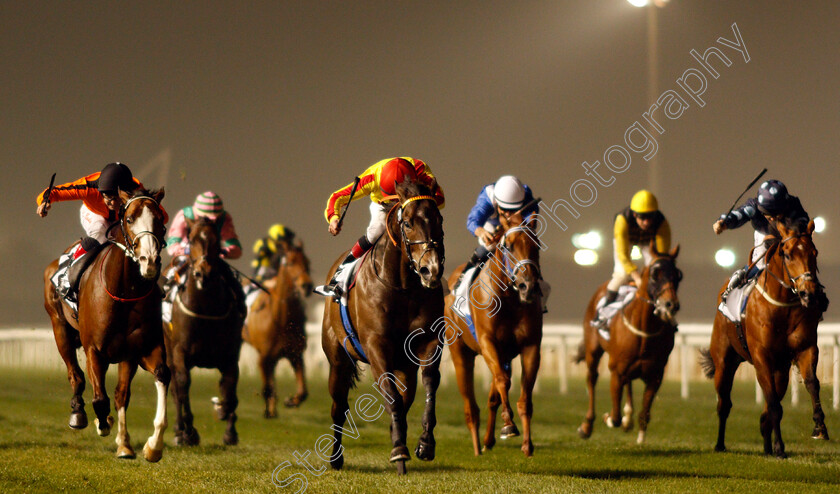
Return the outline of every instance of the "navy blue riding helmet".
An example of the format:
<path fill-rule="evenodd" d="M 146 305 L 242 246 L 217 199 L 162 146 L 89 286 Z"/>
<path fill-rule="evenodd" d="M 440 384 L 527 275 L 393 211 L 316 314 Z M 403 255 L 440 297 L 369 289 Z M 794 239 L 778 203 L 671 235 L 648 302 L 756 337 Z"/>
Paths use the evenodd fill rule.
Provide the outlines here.
<path fill-rule="evenodd" d="M 773 216 L 784 212 L 787 208 L 789 200 L 789 196 L 786 186 L 781 182 L 777 180 L 769 180 L 761 184 L 758 191 L 757 198 L 758 208 L 762 213 Z"/>

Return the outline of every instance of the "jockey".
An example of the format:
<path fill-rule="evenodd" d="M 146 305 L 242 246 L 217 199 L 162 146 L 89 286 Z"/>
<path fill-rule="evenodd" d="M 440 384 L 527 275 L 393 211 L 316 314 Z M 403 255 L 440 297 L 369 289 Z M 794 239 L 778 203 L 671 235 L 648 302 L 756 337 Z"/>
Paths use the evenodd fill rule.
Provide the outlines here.
<path fill-rule="evenodd" d="M 361 236 L 337 269 L 330 282 L 325 286 L 316 288 L 316 293 L 337 298 L 341 296 L 341 284 L 347 274 L 344 268 L 369 250 L 385 231 L 389 197 L 396 194 L 395 183 L 401 183 L 406 179 L 432 188 L 431 193 L 435 198 L 439 208 L 443 208 L 445 200 L 443 192 L 436 182 L 429 166 L 420 160 L 409 157 L 397 157 L 384 159 L 372 165 L 359 176 L 360 181 L 352 201 L 364 196 L 370 196 L 371 200 L 370 210 L 371 219 L 365 235 Z M 342 206 L 349 203 L 352 184 L 348 185 L 334 192 L 328 200 L 325 215 L 329 225 L 329 232 L 334 236 L 339 234 L 341 229 L 339 212 Z"/>
<path fill-rule="evenodd" d="M 498 230 L 500 226 L 499 215 L 508 215 L 518 210 L 524 206 L 529 205 L 522 213 L 523 219 L 540 210 L 537 203 L 531 204 L 533 197 L 531 189 L 516 177 L 511 175 L 501 176 L 494 184 L 485 185 L 479 194 L 476 202 L 468 214 L 466 225 L 469 232 L 477 238 L 478 245 L 462 271 L 461 275 L 453 288 L 453 291 L 459 286 L 463 278 L 463 274 L 472 267 L 485 261 L 496 248 L 499 234 Z"/>
<path fill-rule="evenodd" d="M 279 223 L 273 225 L 268 229 L 268 236 L 258 239 L 252 248 L 256 258 L 250 263 L 254 270 L 254 277 L 258 282 L 272 277 L 277 273 L 279 260 L 275 258 L 278 251 L 282 249 L 283 244 L 290 245 L 294 242 L 295 236 L 295 232 L 281 224 Z"/>
<path fill-rule="evenodd" d="M 175 276 L 186 267 L 189 250 L 189 228 L 186 219 L 193 220 L 204 217 L 214 222 L 219 236 L 221 246 L 220 257 L 224 259 L 237 259 L 241 257 L 242 253 L 241 245 L 235 230 L 232 216 L 224 209 L 222 200 L 215 192 L 207 191 L 197 196 L 192 206 L 188 206 L 180 210 L 176 215 L 169 229 L 169 234 L 166 241 L 168 253 L 174 258 L 173 266 L 167 273 L 165 286 L 168 293 L 171 289 Z M 228 269 L 221 270 L 226 281 L 232 289 L 237 299 L 240 311 L 244 316 L 247 312 L 241 286 L 231 268 L 228 264 Z"/>
<path fill-rule="evenodd" d="M 803 208 L 799 199 L 789 194 L 785 185 L 777 180 L 768 180 L 760 185 L 756 198 L 749 198 L 745 204 L 727 214 L 723 214 L 713 225 L 714 233 L 719 234 L 726 230 L 739 228 L 750 221 L 754 229 L 754 246 L 750 263 L 745 267 L 737 270 L 732 276 L 724 294 L 724 298 L 734 289 L 743 285 L 765 267 L 764 256 L 767 250 L 764 241 L 765 237 L 778 234 L 774 223 L 780 222 L 800 231 L 804 231 L 810 219 L 808 214 Z"/>
<path fill-rule="evenodd" d="M 615 217 L 613 246 L 615 263 L 612 277 L 608 284 L 604 306 L 608 305 L 616 300 L 620 286 L 632 279 L 637 287 L 641 286 L 641 275 L 637 266 L 631 259 L 632 246 L 638 246 L 643 256 L 645 266 L 649 265 L 652 259 L 650 244 L 655 238 L 657 252 L 666 252 L 670 249 L 671 239 L 670 227 L 665 217 L 659 210 L 657 198 L 648 190 L 640 190 L 632 197 L 630 206 L 619 212 Z M 596 326 L 603 337 L 609 340 L 609 329 L 606 325 L 607 320 L 601 316 L 600 311 L 598 315 L 590 324 Z"/>
<path fill-rule="evenodd" d="M 36 196 L 37 207 L 36 213 L 43 218 L 47 215 L 52 202 L 75 200 L 81 200 L 80 217 L 81 224 L 86 234 L 73 254 L 73 258 L 77 259 L 107 241 L 106 234 L 109 228 L 119 220 L 118 213 L 120 205 L 119 190 L 130 192 L 139 187 L 145 188 L 141 182 L 134 177 L 130 169 L 124 164 L 116 162 L 108 164 L 100 171 L 67 183 L 55 186 L 51 189 L 46 189 Z M 161 206 L 164 216 L 164 221 L 168 223 L 168 216 Z M 82 271 L 71 271 L 77 277 Z M 71 288 L 77 280 L 71 279 Z"/>

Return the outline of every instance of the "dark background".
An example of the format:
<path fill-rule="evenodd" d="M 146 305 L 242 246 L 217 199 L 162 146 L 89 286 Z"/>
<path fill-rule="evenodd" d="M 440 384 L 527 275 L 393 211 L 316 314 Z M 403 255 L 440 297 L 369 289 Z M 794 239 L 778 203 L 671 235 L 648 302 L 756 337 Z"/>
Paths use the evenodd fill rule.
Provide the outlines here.
<path fill-rule="evenodd" d="M 550 228 L 542 261 L 545 276 L 553 285 L 550 320 L 579 320 L 588 296 L 613 270 L 609 236 L 613 217 L 639 188 L 653 187 L 681 248 L 679 263 L 686 275 L 680 291 L 683 321 L 711 321 L 717 289 L 731 271 L 714 264 L 714 252 L 723 246 L 735 249 L 742 264 L 753 239 L 749 227 L 715 237 L 710 226 L 764 166 L 771 177 L 783 180 L 811 214 L 826 217 L 827 230 L 816 237 L 822 279 L 832 299 L 840 275 L 838 170 L 840 3 L 833 1 L 720 1 L 674 0 L 656 11 L 657 77 L 649 80 L 648 12 L 620 0 L 537 1 L 309 1 L 293 2 L 0 2 L 0 86 L 2 150 L 0 327 L 49 326 L 42 307 L 42 269 L 81 233 L 77 203 L 57 203 L 46 220 L 36 217 L 34 199 L 56 171 L 58 184 L 97 171 L 110 161 L 125 161 L 148 187 L 166 186 L 164 205 L 172 214 L 209 188 L 222 195 L 247 252 L 273 222 L 284 222 L 303 237 L 318 281 L 337 255 L 358 239 L 369 219 L 366 201 L 352 204 L 342 235 L 331 238 L 322 214 L 328 195 L 378 159 L 401 155 L 424 159 L 445 189 L 447 273 L 467 258 L 475 245 L 464 220 L 481 187 L 508 172 L 519 176 L 547 202 L 569 198 L 569 186 L 584 176 L 581 162 L 599 160 L 663 91 L 673 88 L 691 105 L 678 120 L 659 119 L 666 132 L 659 136 L 655 171 L 635 153 L 631 167 L 608 188 L 599 187 L 597 200 L 575 220 L 567 219 L 568 231 Z M 700 67 L 688 51 L 718 46 L 733 62 L 729 68 L 713 61 L 721 77 L 709 78 L 702 108 L 686 97 L 675 82 L 687 69 Z M 592 229 L 607 235 L 599 264 L 591 269 L 574 265 L 571 234 Z M 731 24 L 736 22 L 751 59 L 715 42 L 720 36 L 734 41 Z M 828 310 L 827 319 L 836 318 L 838 301 Z M 246 270 L 247 258 L 234 264 Z"/>

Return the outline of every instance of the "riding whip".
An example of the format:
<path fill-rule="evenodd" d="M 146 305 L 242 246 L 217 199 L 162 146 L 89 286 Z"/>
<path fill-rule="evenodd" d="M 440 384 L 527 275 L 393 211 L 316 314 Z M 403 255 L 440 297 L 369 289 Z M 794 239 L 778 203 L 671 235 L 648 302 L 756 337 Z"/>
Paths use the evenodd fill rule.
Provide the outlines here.
<path fill-rule="evenodd" d="M 253 284 L 266 293 L 270 293 L 267 288 L 264 287 L 261 283 L 250 277 L 246 275 L 233 266 L 223 259 L 221 260 L 234 271 L 238 273 L 242 277 L 246 279 Z"/>
<path fill-rule="evenodd" d="M 354 178 L 353 186 L 352 186 L 348 202 L 340 218 L 338 224 L 339 229 L 343 223 L 343 220 L 346 214 L 350 204 L 357 189 L 359 182 L 360 184 L 360 179 L 358 176 Z"/>
<path fill-rule="evenodd" d="M 767 171 L 767 168 L 764 168 L 737 198 L 724 217 L 728 216 L 732 211 L 738 202 L 751 188 Z"/>
<path fill-rule="evenodd" d="M 50 182 L 49 186 L 44 196 L 43 203 L 49 203 L 51 192 L 53 189 L 56 173 L 53 173 Z"/>

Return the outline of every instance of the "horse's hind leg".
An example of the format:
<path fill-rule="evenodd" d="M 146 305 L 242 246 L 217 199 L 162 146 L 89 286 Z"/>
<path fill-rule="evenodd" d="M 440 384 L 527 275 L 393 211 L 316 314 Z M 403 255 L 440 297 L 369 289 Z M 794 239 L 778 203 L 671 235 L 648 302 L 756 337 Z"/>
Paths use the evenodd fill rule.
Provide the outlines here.
<path fill-rule="evenodd" d="M 114 422 L 114 418 L 110 416 L 110 405 L 109 400 L 105 386 L 105 377 L 108 367 L 108 363 L 101 358 L 96 351 L 92 349 L 88 349 L 86 353 L 87 360 L 88 374 L 93 388 L 94 396 L 92 403 L 96 417 L 97 432 L 101 437 L 105 437 L 109 435 Z"/>
<path fill-rule="evenodd" d="M 56 317 L 52 318 L 55 340 L 60 354 L 66 365 L 67 369 L 68 379 L 73 390 L 73 396 L 71 400 L 71 413 L 69 421 L 69 426 L 74 429 L 85 429 L 89 423 L 84 407 L 83 393 L 85 389 L 85 376 L 78 362 L 76 351 L 79 337 L 77 331 Z"/>
<path fill-rule="evenodd" d="M 328 387 L 332 399 L 331 416 L 333 422 L 334 444 L 330 462 L 331 467 L 335 470 L 340 470 L 343 466 L 344 461 L 341 430 L 347 418 L 349 410 L 348 395 L 353 382 L 353 377 L 357 371 L 354 363 L 345 355 L 336 353 L 344 351 L 339 348 L 333 348 L 336 362 L 330 359 L 330 370 Z M 330 355 L 325 345 L 325 352 Z"/>
<path fill-rule="evenodd" d="M 302 352 L 299 353 L 288 358 L 294 370 L 296 381 L 296 391 L 295 395 L 288 397 L 284 402 L 285 407 L 298 407 L 308 396 L 308 392 L 305 377 L 305 366 Z"/>
<path fill-rule="evenodd" d="M 521 386 L 521 392 L 517 407 L 523 428 L 523 443 L 521 448 L 526 457 L 532 456 L 534 448 L 531 438 L 531 419 L 533 412 L 533 405 L 532 398 L 534 385 L 536 380 L 540 362 L 540 348 L 538 344 L 532 346 L 523 348 L 520 355 L 522 365 Z"/>
<path fill-rule="evenodd" d="M 715 367 L 714 380 L 714 384 L 718 398 L 717 401 L 717 413 L 719 421 L 719 425 L 717 441 L 715 447 L 715 451 L 720 452 L 726 451 L 725 442 L 725 437 L 726 423 L 732 406 L 731 395 L 735 373 L 741 362 L 741 359 L 732 347 L 728 345 L 722 348 L 716 347 L 714 336 L 710 350 L 710 354 Z"/>
<path fill-rule="evenodd" d="M 584 350 L 585 354 L 587 373 L 586 381 L 588 394 L 588 408 L 583 423 L 579 426 L 578 431 L 579 436 L 584 439 L 588 439 L 592 433 L 595 416 L 595 389 L 599 375 L 599 364 L 604 351 L 599 345 L 597 348 L 590 352 Z"/>
<path fill-rule="evenodd" d="M 827 430 L 824 420 L 825 416 L 821 406 L 820 395 L 820 384 L 816 374 L 819 352 L 818 345 L 814 346 L 802 352 L 797 355 L 797 364 L 804 381 L 807 390 L 811 398 L 813 410 L 813 420 L 815 425 L 811 438 L 818 439 L 828 440 L 829 436 Z"/>
<path fill-rule="evenodd" d="M 150 355 L 141 360 L 142 367 L 154 375 L 157 394 L 157 404 L 155 416 L 153 423 L 154 427 L 154 434 L 147 439 L 143 449 L 144 458 L 152 463 L 161 460 L 163 445 L 163 434 L 167 426 L 167 395 L 171 377 L 170 370 L 166 364 L 164 347 L 162 342 Z"/>
<path fill-rule="evenodd" d="M 275 371 L 278 359 L 271 356 L 260 355 L 259 360 L 259 365 L 262 379 L 264 384 L 262 393 L 265 403 L 264 418 L 277 418 L 276 405 Z"/>
<path fill-rule="evenodd" d="M 449 346 L 450 352 L 455 369 L 458 386 L 464 402 L 464 411 L 466 424 L 470 433 L 474 449 L 474 455 L 478 457 L 481 453 L 479 445 L 479 437 L 480 413 L 475 396 L 474 385 L 474 369 L 476 354 L 459 339 Z"/>
<path fill-rule="evenodd" d="M 430 461 L 435 458 L 435 451 L 436 443 L 434 435 L 434 429 L 436 426 L 436 394 L 440 383 L 439 358 L 435 358 L 431 364 L 423 367 L 421 372 L 422 380 L 425 391 L 425 403 L 422 421 L 423 431 L 419 437 L 417 446 L 415 450 L 415 455 L 419 460 Z M 430 346 L 431 350 L 426 352 L 426 356 L 421 356 L 421 358 L 431 358 L 435 353 L 435 349 L 439 349 L 437 340 L 434 340 Z M 408 387 L 413 387 L 410 383 Z"/>
<path fill-rule="evenodd" d="M 222 397 L 221 410 L 218 418 L 227 421 L 227 426 L 223 438 L 224 445 L 234 445 L 238 444 L 238 434 L 235 427 L 235 423 L 237 418 L 235 411 L 238 405 L 238 400 L 236 392 L 239 375 L 238 361 L 234 361 L 231 365 L 221 369 L 222 377 L 219 384 Z"/>
<path fill-rule="evenodd" d="M 118 429 L 115 440 L 118 447 L 116 453 L 118 458 L 133 459 L 136 455 L 131 445 L 131 440 L 127 428 L 127 420 L 126 413 L 130 399 L 130 385 L 137 369 L 137 362 L 123 361 L 118 365 L 118 383 L 115 392 L 114 402 L 117 413 L 117 419 Z"/>
<path fill-rule="evenodd" d="M 173 350 L 173 356 L 172 369 L 174 381 L 174 399 L 176 407 L 175 444 L 180 445 L 194 446 L 200 444 L 200 437 L 193 425 L 193 416 L 190 405 L 189 394 L 191 383 L 190 371 L 186 364 L 185 357 L 182 350 L 176 346 Z"/>

